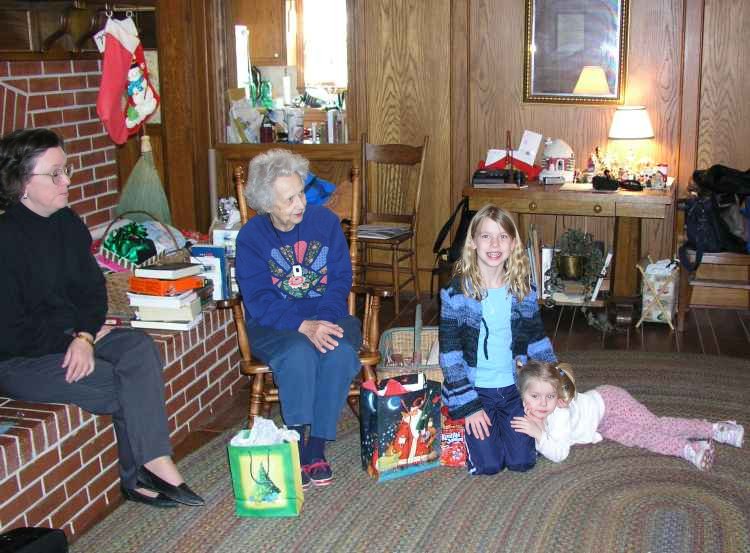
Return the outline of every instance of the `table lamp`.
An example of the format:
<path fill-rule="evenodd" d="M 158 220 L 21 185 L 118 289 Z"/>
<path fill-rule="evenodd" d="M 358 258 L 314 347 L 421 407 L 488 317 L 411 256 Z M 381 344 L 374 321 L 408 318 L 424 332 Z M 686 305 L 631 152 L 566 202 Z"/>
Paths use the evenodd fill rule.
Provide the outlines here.
<path fill-rule="evenodd" d="M 621 106 L 616 109 L 609 131 L 608 138 L 612 140 L 641 140 L 654 138 L 654 131 L 648 114 L 644 106 Z M 628 146 L 627 165 L 627 169 L 632 172 L 635 158 L 632 144 Z"/>
<path fill-rule="evenodd" d="M 580 74 L 573 91 L 573 95 L 588 96 L 606 96 L 611 94 L 605 71 L 601 66 L 584 66 Z"/>

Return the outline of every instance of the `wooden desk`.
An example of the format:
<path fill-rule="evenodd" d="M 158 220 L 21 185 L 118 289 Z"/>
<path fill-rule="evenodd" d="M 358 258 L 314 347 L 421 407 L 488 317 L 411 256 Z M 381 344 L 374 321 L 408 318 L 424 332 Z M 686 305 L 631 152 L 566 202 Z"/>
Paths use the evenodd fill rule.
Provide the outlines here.
<path fill-rule="evenodd" d="M 476 189 L 468 185 L 461 193 L 469 199 L 470 208 L 475 210 L 490 202 L 519 215 L 519 230 L 525 240 L 527 226 L 526 216 L 533 214 L 605 217 L 615 217 L 615 222 L 613 267 L 611 271 L 611 289 L 614 296 L 638 296 L 638 276 L 635 267 L 641 257 L 640 247 L 641 239 L 641 219 L 664 219 L 674 210 L 676 185 L 664 190 L 645 190 L 641 192 L 618 191 L 614 192 L 596 192 L 560 191 L 561 185 L 547 186 L 531 182 L 527 188 L 517 189 Z"/>

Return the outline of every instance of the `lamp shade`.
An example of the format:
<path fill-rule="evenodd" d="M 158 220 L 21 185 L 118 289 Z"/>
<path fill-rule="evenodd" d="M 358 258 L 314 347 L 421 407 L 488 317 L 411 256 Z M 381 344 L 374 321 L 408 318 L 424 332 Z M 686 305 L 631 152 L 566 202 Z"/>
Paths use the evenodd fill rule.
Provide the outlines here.
<path fill-rule="evenodd" d="M 584 66 L 580 74 L 573 91 L 573 95 L 596 96 L 603 96 L 611 94 L 604 69 L 600 66 Z"/>
<path fill-rule="evenodd" d="M 623 139 L 627 140 L 646 139 L 654 138 L 654 131 L 649 116 L 644 106 L 623 106 L 616 109 L 610 128 L 608 138 L 611 139 Z"/>

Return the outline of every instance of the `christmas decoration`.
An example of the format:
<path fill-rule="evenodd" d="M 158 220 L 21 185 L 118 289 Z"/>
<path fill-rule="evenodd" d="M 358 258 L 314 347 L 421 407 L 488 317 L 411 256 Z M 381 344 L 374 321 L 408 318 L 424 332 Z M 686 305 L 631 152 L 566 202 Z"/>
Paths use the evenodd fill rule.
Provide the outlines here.
<path fill-rule="evenodd" d="M 140 44 L 135 50 L 130 68 L 128 72 L 126 120 L 129 135 L 134 134 L 157 109 L 159 101 L 159 97 L 148 78 L 148 72 L 142 46 Z"/>
<path fill-rule="evenodd" d="M 97 112 L 109 135 L 115 144 L 123 144 L 131 134 L 135 134 L 149 116 L 155 111 L 158 104 L 158 96 L 149 81 L 142 47 L 135 24 L 131 17 L 121 20 L 109 18 L 104 29 L 95 37 L 98 47 L 103 53 L 102 76 L 97 103 Z M 132 108 L 134 112 L 132 119 L 126 118 Z M 127 101 L 122 100 L 127 93 Z"/>

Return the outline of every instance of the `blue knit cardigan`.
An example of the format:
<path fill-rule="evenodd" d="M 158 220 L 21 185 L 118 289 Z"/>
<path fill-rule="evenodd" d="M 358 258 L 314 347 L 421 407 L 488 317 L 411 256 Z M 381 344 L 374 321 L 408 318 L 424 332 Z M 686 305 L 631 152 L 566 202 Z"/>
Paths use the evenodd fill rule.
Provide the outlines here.
<path fill-rule="evenodd" d="M 482 406 L 474 386 L 477 363 L 477 355 L 480 327 L 483 322 L 481 302 L 462 293 L 459 279 L 453 279 L 449 286 L 441 291 L 441 313 L 439 331 L 440 361 L 444 377 L 442 392 L 443 405 L 446 405 L 452 418 L 462 418 L 481 410 Z M 550 340 L 545 335 L 538 305 L 536 291 L 533 286 L 529 293 L 521 302 L 513 295 L 511 309 L 511 348 L 513 359 L 525 362 L 529 358 L 550 362 L 557 362 Z"/>

